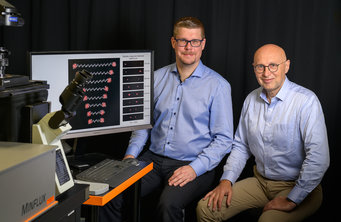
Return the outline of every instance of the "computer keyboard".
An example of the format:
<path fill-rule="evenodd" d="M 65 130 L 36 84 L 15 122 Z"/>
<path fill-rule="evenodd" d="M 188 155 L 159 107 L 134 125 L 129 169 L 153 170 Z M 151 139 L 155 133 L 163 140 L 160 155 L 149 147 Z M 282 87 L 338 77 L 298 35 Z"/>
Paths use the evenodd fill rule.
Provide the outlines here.
<path fill-rule="evenodd" d="M 106 159 L 94 165 L 80 173 L 76 175 L 76 179 L 85 181 L 96 182 L 107 183 L 112 188 L 116 187 L 128 179 L 139 171 L 140 169 L 139 167 L 129 163 L 122 161 L 110 159 Z"/>

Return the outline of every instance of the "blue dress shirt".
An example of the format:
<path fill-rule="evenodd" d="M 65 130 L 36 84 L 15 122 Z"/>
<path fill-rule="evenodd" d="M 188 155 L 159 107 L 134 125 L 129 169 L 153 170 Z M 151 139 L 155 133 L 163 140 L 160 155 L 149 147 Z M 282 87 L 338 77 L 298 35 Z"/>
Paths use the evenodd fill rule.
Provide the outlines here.
<path fill-rule="evenodd" d="M 151 140 L 151 144 L 149 149 L 156 154 L 179 160 L 187 161 L 191 161 L 190 165 L 194 170 L 198 176 L 217 166 L 223 157 L 230 152 L 233 140 L 233 120 L 231 90 L 230 84 L 221 76 L 217 73 L 204 65 L 200 62 L 198 66 L 189 78 L 182 83 L 175 63 L 167 66 L 155 71 L 154 76 L 154 109 L 153 113 L 154 125 L 151 130 L 139 130 L 133 132 L 129 144 L 126 155 L 138 156 L 146 142 L 150 132 Z"/>
<path fill-rule="evenodd" d="M 248 158 L 253 154 L 256 162 L 257 170 L 263 177 L 274 180 L 296 181 L 296 184 L 287 197 L 299 204 L 321 181 L 323 176 L 329 165 L 329 152 L 327 134 L 323 112 L 319 100 L 313 92 L 290 81 L 286 78 L 285 82 L 276 97 L 272 98 L 271 103 L 268 102 L 266 96 L 261 87 L 250 93 L 244 102 L 239 124 L 236 132 L 232 150 L 224 168 L 224 172 L 221 179 L 227 179 L 234 183 L 237 179 L 242 171 Z"/>

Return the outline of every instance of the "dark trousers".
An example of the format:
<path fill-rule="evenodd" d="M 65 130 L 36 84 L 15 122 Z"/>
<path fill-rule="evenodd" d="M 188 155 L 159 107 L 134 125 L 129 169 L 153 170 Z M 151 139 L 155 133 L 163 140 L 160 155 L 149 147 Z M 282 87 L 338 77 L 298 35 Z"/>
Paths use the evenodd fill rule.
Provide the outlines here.
<path fill-rule="evenodd" d="M 214 170 L 207 172 L 188 183 L 184 187 L 176 186 L 176 187 L 168 185 L 168 180 L 176 169 L 184 165 L 188 165 L 191 161 L 180 161 L 157 155 L 149 151 L 147 151 L 137 159 L 144 161 L 152 161 L 154 166 L 153 170 L 146 175 L 141 180 L 141 198 L 160 188 L 162 189 L 162 191 L 157 205 L 155 221 L 161 222 L 176 221 L 183 221 L 183 209 L 193 201 L 197 200 L 207 193 L 213 186 L 215 175 Z M 100 209 L 100 213 L 99 218 L 101 222 L 118 221 L 124 221 L 125 216 L 124 214 L 125 210 L 129 210 L 125 195 L 119 195 Z"/>

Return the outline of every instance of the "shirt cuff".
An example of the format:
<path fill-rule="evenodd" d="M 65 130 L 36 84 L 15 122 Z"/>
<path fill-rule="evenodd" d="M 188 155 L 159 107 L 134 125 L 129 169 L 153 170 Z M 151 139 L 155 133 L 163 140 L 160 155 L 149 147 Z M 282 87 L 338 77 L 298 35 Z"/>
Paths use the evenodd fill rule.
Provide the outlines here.
<path fill-rule="evenodd" d="M 237 176 L 231 171 L 224 171 L 221 177 L 220 181 L 223 180 L 228 180 L 233 184 L 237 181 L 238 177 L 239 176 Z"/>
<path fill-rule="evenodd" d="M 137 158 L 139 154 L 139 150 L 134 146 L 129 146 L 126 151 L 125 156 L 128 155 L 132 155 L 136 158 Z"/>
<path fill-rule="evenodd" d="M 198 177 L 203 174 L 207 171 L 199 159 L 195 159 L 197 160 L 192 161 L 189 165 L 192 167 L 195 172 L 197 176 Z"/>
<path fill-rule="evenodd" d="M 290 192 L 287 197 L 298 205 L 299 204 L 304 200 L 309 193 L 305 190 L 299 187 L 295 186 Z"/>

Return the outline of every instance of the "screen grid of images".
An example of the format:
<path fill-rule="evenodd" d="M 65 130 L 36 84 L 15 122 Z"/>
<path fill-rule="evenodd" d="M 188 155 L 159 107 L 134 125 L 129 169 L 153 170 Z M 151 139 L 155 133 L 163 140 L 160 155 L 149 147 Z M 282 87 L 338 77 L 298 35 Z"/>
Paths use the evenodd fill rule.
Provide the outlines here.
<path fill-rule="evenodd" d="M 73 130 L 100 127 L 120 125 L 120 115 L 122 111 L 122 122 L 138 120 L 144 118 L 144 60 L 122 61 L 122 73 L 120 73 L 120 58 L 110 58 L 108 59 L 69 59 L 69 82 L 72 81 L 77 71 L 86 70 L 93 75 L 92 79 L 88 81 L 83 90 L 84 92 L 83 102 L 78 106 L 75 117 L 71 119 L 70 123 L 73 127 Z M 122 110 L 120 106 L 120 75 L 122 75 Z"/>

